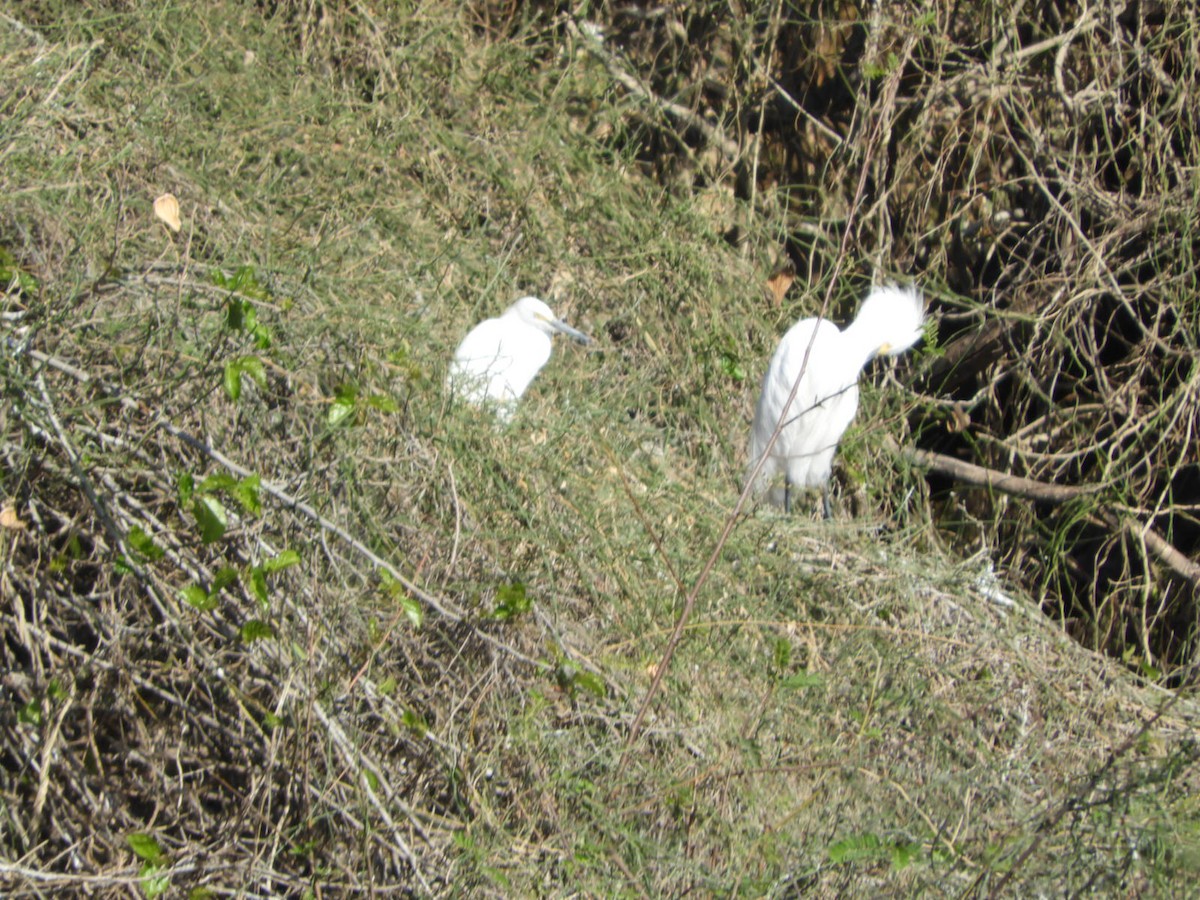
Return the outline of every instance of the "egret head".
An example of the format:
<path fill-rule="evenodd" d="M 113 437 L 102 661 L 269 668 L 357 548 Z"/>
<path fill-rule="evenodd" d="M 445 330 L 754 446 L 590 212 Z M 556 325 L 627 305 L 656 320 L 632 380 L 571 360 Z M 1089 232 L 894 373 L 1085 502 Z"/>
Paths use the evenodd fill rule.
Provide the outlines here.
<path fill-rule="evenodd" d="M 587 344 L 591 342 L 590 338 L 558 319 L 548 305 L 537 297 L 527 296 L 518 300 L 509 308 L 508 313 L 514 314 L 522 322 L 551 336 L 556 332 L 566 334 L 582 344 Z"/>
<path fill-rule="evenodd" d="M 894 285 L 884 285 L 873 288 L 863 303 L 855 319 L 854 326 L 870 336 L 870 346 L 876 348 L 873 355 L 898 355 L 913 346 L 922 337 L 924 321 L 924 304 L 921 292 L 915 287 L 901 288 Z"/>

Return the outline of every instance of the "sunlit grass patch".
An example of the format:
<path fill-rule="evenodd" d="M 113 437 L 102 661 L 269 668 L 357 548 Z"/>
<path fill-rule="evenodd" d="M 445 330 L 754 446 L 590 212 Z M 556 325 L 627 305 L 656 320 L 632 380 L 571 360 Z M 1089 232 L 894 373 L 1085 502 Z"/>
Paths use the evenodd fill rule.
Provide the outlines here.
<path fill-rule="evenodd" d="M 764 289 L 786 227 L 781 211 L 710 184 L 656 183 L 639 126 L 602 65 L 533 13 L 504 40 L 452 4 L 321 10 L 306 4 L 118 4 L 99 10 L 43 1 L 6 12 L 0 37 L 0 277 L 3 281 L 0 513 L 6 706 L 0 705 L 8 894 L 44 890 L 322 894 L 365 892 L 737 896 L 985 891 L 1007 875 L 1030 893 L 1129 882 L 1154 888 L 1193 870 L 1195 753 L 1184 714 L 1151 719 L 1160 698 L 1047 628 L 1024 597 L 999 605 L 988 553 L 960 562 L 937 545 L 916 481 L 883 438 L 903 438 L 922 401 L 898 385 L 864 386 L 862 415 L 843 444 L 835 520 L 744 507 L 716 553 L 739 496 L 753 394 L 776 339 L 793 319 L 818 311 L 832 276 L 802 277 L 781 300 Z M 507 425 L 450 397 L 443 385 L 451 352 L 470 326 L 530 292 L 597 339 L 591 348 L 560 342 Z M 638 741 L 627 741 L 674 624 L 710 557 L 714 560 Z M 829 294 L 836 319 L 857 301 L 867 262 L 854 258 Z M 179 232 L 153 212 L 166 191 L 179 202 Z"/>

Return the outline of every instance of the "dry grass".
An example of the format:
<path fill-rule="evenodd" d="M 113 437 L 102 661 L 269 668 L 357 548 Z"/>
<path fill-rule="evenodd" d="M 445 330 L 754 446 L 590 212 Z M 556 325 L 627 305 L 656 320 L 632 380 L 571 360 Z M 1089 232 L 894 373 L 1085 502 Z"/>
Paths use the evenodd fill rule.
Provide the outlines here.
<path fill-rule="evenodd" d="M 635 6 L 614 14 L 609 45 L 627 47 L 649 94 L 681 100 L 692 119 L 715 123 L 710 147 L 733 147 L 720 156 L 664 153 L 678 139 L 680 114 L 659 116 L 646 148 L 680 180 L 715 179 L 736 184 L 740 196 L 761 208 L 787 208 L 782 227 L 795 267 L 813 284 L 831 272 L 907 273 L 937 298 L 941 357 L 913 381 L 925 404 L 913 421 L 921 447 L 1050 486 L 1078 487 L 1077 501 L 1024 504 L 932 479 L 935 524 L 960 547 L 993 546 L 999 563 L 1084 643 L 1177 682 L 1194 662 L 1200 543 L 1200 474 L 1196 460 L 1199 309 L 1194 211 L 1200 191 L 1194 123 L 1200 119 L 1200 24 L 1192 7 L 1054 3 L 1000 9 L 819 4 L 806 14 L 781 3 L 764 3 L 749 17 L 714 2 L 674 15 Z"/>
<path fill-rule="evenodd" d="M 5 10 L 0 25 L 0 264 L 4 269 L 0 499 L 13 516 L 0 532 L 0 885 L 6 895 L 479 895 L 738 895 L 1176 893 L 1200 870 L 1194 706 L 1069 641 L 1025 599 L 1007 600 L 986 550 L 960 560 L 941 547 L 920 482 L 885 447 L 929 406 L 897 383 L 864 390 L 864 413 L 843 450 L 842 516 L 834 525 L 758 512 L 742 518 L 718 556 L 640 739 L 626 739 L 678 611 L 735 507 L 753 384 L 782 325 L 829 294 L 839 314 L 851 306 L 878 246 L 864 239 L 827 253 L 793 307 L 778 309 L 757 289 L 795 220 L 788 193 L 726 188 L 745 161 L 682 154 L 708 184 L 664 189 L 638 162 L 665 122 L 613 86 L 611 69 L 531 8 L 323 10 L 307 5 L 121 3 L 90 11 L 46 1 Z M 562 344 L 507 430 L 448 402 L 441 388 L 446 358 L 466 326 L 530 289 L 599 339 L 595 351 Z M 163 190 L 179 196 L 184 229 L 172 234 L 150 211 Z M 939 378 L 933 349 L 899 373 L 904 381 Z M 202 512 L 217 502 L 229 520 L 218 538 Z M 245 368 L 238 401 L 225 388 L 230 365 Z"/>

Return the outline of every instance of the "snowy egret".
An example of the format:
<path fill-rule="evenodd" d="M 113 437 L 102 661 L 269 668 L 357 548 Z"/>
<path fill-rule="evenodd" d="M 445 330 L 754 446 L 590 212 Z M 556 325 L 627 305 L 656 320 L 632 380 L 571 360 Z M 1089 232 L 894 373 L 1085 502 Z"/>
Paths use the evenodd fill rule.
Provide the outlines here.
<path fill-rule="evenodd" d="M 831 515 L 827 488 L 834 455 L 840 438 L 855 416 L 859 397 L 857 381 L 864 366 L 878 355 L 896 356 L 913 346 L 923 334 L 923 299 L 920 290 L 889 285 L 872 288 L 853 322 L 842 331 L 826 319 L 808 318 L 795 323 L 783 337 L 764 376 L 750 437 L 748 478 L 755 471 L 780 420 L 784 418 L 778 438 L 770 450 L 754 484 L 756 492 L 770 488 L 768 499 L 790 511 L 790 487 L 821 487 L 824 517 Z M 784 408 L 798 378 L 800 384 L 785 417 Z M 783 488 L 771 484 L 782 474 Z"/>
<path fill-rule="evenodd" d="M 449 371 L 448 381 L 452 389 L 474 405 L 494 403 L 498 415 L 506 420 L 510 417 L 517 401 L 549 358 L 552 350 L 551 336 L 556 332 L 563 333 L 584 344 L 590 343 L 591 339 L 558 319 L 546 303 L 536 297 L 526 296 L 516 301 L 499 317 L 485 320 L 474 327 L 459 344 Z"/>

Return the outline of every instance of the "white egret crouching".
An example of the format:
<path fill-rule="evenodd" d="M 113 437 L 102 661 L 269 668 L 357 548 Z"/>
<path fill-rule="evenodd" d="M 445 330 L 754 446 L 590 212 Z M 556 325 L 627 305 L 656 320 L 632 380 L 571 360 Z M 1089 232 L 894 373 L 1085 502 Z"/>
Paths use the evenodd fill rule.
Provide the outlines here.
<path fill-rule="evenodd" d="M 517 402 L 549 358 L 552 350 L 551 336 L 556 332 L 563 333 L 584 344 L 590 343 L 591 339 L 558 319 L 546 303 L 536 297 L 526 296 L 516 301 L 499 317 L 485 320 L 474 327 L 459 344 L 449 370 L 448 382 L 452 391 L 475 405 L 493 404 L 499 417 L 506 420 L 510 418 Z"/>
<path fill-rule="evenodd" d="M 766 453 L 766 458 L 753 484 L 757 492 L 769 489 L 768 499 L 790 511 L 790 494 L 793 487 L 821 487 L 824 517 L 830 517 L 828 486 L 833 458 L 841 436 L 854 418 L 859 400 L 858 378 L 865 365 L 878 355 L 898 356 L 921 338 L 924 318 L 923 297 L 918 289 L 888 285 L 872 288 L 852 323 L 842 330 L 827 320 L 808 318 L 795 323 L 783 337 L 764 376 L 749 442 L 748 479 Z M 784 408 L 799 377 L 799 386 L 786 414 Z M 767 446 L 782 418 L 779 435 L 768 453 Z"/>

